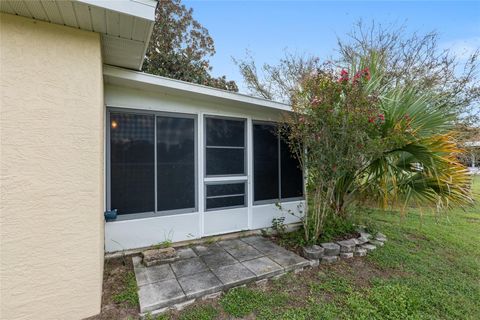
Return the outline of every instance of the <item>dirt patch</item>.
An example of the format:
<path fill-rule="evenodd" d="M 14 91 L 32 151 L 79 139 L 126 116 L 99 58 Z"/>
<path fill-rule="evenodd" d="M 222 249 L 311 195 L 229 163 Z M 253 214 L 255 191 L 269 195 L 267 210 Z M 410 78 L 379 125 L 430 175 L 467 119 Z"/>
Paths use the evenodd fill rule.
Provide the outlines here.
<path fill-rule="evenodd" d="M 135 255 L 131 255 L 124 258 L 114 258 L 105 260 L 104 267 L 102 302 L 101 313 L 98 315 L 87 319 L 90 320 L 114 320 L 139 319 L 139 309 L 125 302 L 118 303 L 114 301 L 114 297 L 125 289 L 125 279 L 128 273 L 133 272 L 132 257 Z"/>

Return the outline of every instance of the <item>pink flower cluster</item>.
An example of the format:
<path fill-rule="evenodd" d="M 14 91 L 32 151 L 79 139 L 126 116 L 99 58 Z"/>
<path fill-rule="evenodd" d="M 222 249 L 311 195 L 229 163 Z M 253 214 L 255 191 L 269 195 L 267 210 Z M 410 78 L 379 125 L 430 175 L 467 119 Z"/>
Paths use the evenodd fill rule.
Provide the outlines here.
<path fill-rule="evenodd" d="M 311 104 L 316 106 L 316 105 L 320 104 L 321 101 L 320 100 L 316 95 L 311 101 Z"/>
<path fill-rule="evenodd" d="M 349 78 L 349 76 L 348 71 L 347 71 L 344 69 L 342 69 L 340 74 L 340 78 L 338 80 L 339 83 L 343 83 L 348 82 Z"/>
<path fill-rule="evenodd" d="M 353 82 L 354 84 L 358 83 L 360 79 L 363 79 L 367 81 L 370 80 L 371 76 L 369 68 L 368 67 L 359 71 L 355 74 L 353 78 Z M 340 77 L 338 80 L 339 83 L 347 83 L 349 80 L 349 72 L 344 69 L 342 69 L 340 73 Z"/>
<path fill-rule="evenodd" d="M 356 83 L 360 80 L 359 79 L 370 80 L 371 77 L 370 72 L 368 67 L 361 70 L 356 73 L 353 79 L 354 83 Z"/>
<path fill-rule="evenodd" d="M 369 123 L 373 123 L 379 125 L 384 123 L 385 122 L 385 118 L 384 114 L 378 114 L 375 118 L 375 116 L 369 118 L 368 121 Z"/>

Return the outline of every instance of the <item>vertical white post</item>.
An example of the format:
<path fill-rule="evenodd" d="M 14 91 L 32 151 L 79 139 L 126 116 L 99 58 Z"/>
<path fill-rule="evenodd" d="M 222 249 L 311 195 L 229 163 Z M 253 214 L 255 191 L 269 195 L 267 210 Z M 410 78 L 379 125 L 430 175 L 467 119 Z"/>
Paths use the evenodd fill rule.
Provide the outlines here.
<path fill-rule="evenodd" d="M 248 228 L 250 231 L 253 227 L 252 215 L 253 207 L 253 129 L 252 118 L 248 116 L 247 120 L 247 124 L 246 128 L 247 132 L 247 164 L 247 195 L 248 217 Z"/>
<path fill-rule="evenodd" d="M 475 154 L 473 150 L 471 155 L 472 157 L 472 168 L 476 169 L 475 168 L 476 166 L 475 161 L 476 163 Z"/>
<path fill-rule="evenodd" d="M 198 201 L 199 223 L 200 237 L 204 237 L 204 211 L 205 205 L 204 201 L 205 197 L 204 184 L 204 152 L 205 148 L 204 143 L 204 114 L 199 112 L 197 122 L 197 132 L 198 136 L 197 149 L 198 147 L 197 154 L 198 158 L 197 162 L 198 170 L 197 168 L 198 174 L 197 182 L 198 192 Z"/>

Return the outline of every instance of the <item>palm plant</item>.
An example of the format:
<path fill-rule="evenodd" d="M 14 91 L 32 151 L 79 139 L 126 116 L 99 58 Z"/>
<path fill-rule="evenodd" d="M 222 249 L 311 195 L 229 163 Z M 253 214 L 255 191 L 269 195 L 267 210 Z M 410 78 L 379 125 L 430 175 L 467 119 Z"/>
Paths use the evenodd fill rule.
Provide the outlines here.
<path fill-rule="evenodd" d="M 440 209 L 466 205 L 472 202 L 470 191 L 471 179 L 466 168 L 457 160 L 457 156 L 463 151 L 457 147 L 453 129 L 454 115 L 448 113 L 446 108 L 439 103 L 440 99 L 435 95 L 423 92 L 419 93 L 413 88 L 399 88 L 388 88 L 385 93 L 380 96 L 381 108 L 385 115 L 385 121 L 381 133 L 383 138 L 392 140 L 392 147 L 387 149 L 378 157 L 370 160 L 358 182 L 358 195 L 368 195 L 376 199 L 383 208 L 389 205 L 405 205 L 413 202 L 423 206 L 433 206 Z"/>
<path fill-rule="evenodd" d="M 458 161 L 457 156 L 463 152 L 456 144 L 454 126 L 455 115 L 448 112 L 449 108 L 443 104 L 444 99 L 439 94 L 416 90 L 413 86 L 391 85 L 383 81 L 380 59 L 375 54 L 369 60 L 371 71 L 371 81 L 363 88 L 369 94 L 375 94 L 379 102 L 379 106 L 384 115 L 384 121 L 380 128 L 380 136 L 386 146 L 379 155 L 365 160 L 365 167 L 358 171 L 346 174 L 337 180 L 336 195 L 336 205 L 340 204 L 346 206 L 355 201 L 374 201 L 379 207 L 399 206 L 403 208 L 408 204 L 414 203 L 420 206 L 431 206 L 438 210 L 471 204 L 473 200 L 471 194 L 471 178 L 466 168 Z"/>

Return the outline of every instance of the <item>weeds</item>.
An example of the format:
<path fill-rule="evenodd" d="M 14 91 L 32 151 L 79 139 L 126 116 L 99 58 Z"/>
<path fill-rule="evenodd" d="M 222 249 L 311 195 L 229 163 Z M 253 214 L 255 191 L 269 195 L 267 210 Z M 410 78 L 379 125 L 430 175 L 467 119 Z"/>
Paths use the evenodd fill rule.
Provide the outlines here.
<path fill-rule="evenodd" d="M 124 303 L 124 302 L 133 307 L 137 307 L 139 304 L 138 299 L 137 286 L 135 276 L 133 272 L 129 272 L 125 275 L 124 282 L 124 286 L 123 290 L 119 293 L 113 296 L 114 302 L 119 303 Z"/>

